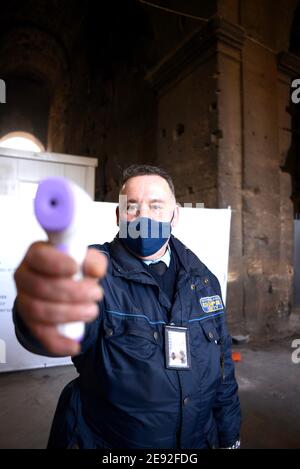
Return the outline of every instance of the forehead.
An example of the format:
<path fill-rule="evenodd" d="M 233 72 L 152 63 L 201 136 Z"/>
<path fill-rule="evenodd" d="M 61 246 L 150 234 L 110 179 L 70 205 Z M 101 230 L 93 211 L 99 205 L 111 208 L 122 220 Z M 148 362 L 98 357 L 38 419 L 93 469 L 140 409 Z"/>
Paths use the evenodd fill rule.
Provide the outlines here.
<path fill-rule="evenodd" d="M 133 177 L 126 181 L 121 190 L 121 194 L 125 195 L 129 198 L 137 199 L 162 198 L 164 199 L 172 197 L 172 192 L 166 180 L 160 176 L 156 175 L 144 175 L 142 176 L 137 176 Z"/>

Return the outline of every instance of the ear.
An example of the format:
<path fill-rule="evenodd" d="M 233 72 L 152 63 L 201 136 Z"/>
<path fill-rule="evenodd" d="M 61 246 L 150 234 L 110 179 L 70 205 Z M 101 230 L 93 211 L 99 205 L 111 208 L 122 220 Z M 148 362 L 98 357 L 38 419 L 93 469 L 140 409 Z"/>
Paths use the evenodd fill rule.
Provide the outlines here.
<path fill-rule="evenodd" d="M 116 208 L 116 221 L 118 227 L 119 225 L 119 204 Z"/>
<path fill-rule="evenodd" d="M 172 226 L 172 228 L 176 227 L 178 223 L 179 219 L 179 204 L 176 203 L 174 211 L 174 214 L 173 219 L 171 224 Z"/>

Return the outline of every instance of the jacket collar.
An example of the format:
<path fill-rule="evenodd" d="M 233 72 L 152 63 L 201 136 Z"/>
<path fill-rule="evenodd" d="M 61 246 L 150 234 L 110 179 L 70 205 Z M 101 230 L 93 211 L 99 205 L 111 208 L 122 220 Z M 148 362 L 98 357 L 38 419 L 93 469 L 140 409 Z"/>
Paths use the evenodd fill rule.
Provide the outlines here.
<path fill-rule="evenodd" d="M 112 265 L 112 274 L 118 276 L 133 277 L 137 275 L 144 275 L 146 279 L 147 277 L 152 278 L 141 260 L 128 251 L 120 239 L 118 234 L 110 244 L 110 253 Z"/>
<path fill-rule="evenodd" d="M 133 277 L 141 275 L 146 278 L 152 279 L 152 277 L 147 270 L 143 262 L 127 250 L 117 235 L 110 244 L 110 250 L 111 260 L 113 264 L 113 275 L 120 275 L 128 277 Z M 204 265 L 191 250 L 190 250 L 181 242 L 175 236 L 171 235 L 169 243 L 172 251 L 174 249 L 180 262 L 182 268 L 188 273 L 195 275 L 203 275 L 207 269 Z"/>

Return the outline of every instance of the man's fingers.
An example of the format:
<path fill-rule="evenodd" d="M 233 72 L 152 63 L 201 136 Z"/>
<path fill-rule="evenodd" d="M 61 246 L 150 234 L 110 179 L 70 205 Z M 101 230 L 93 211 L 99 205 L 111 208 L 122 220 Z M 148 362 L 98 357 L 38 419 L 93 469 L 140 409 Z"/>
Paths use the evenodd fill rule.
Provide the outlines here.
<path fill-rule="evenodd" d="M 99 284 L 99 279 L 105 275 L 107 267 L 107 257 L 93 249 L 88 250 L 84 265 L 84 273 L 86 277 L 80 280 L 74 280 L 73 276 L 78 270 L 78 266 L 73 259 L 47 243 L 40 242 L 32 244 L 15 274 L 15 281 L 17 288 L 17 311 L 31 332 L 48 351 L 51 355 L 60 356 L 77 355 L 80 350 L 80 345 L 75 341 L 64 337 L 58 333 L 57 325 L 78 321 L 89 322 L 95 320 L 99 312 L 97 302 L 103 298 L 103 290 Z"/>
<path fill-rule="evenodd" d="M 42 345 L 47 349 L 50 354 L 58 356 L 72 356 L 78 354 L 80 351 L 80 343 L 71 339 L 66 338 L 58 333 L 57 328 L 53 326 L 49 326 L 33 324 L 28 324 L 32 332 Z"/>
<path fill-rule="evenodd" d="M 15 279 L 18 290 L 18 294 L 25 293 L 33 298 L 52 302 L 83 303 L 101 300 L 103 295 L 102 289 L 98 284 L 96 278 L 86 278 L 76 281 L 71 278 L 65 278 L 43 277 L 32 271 L 27 269 L 24 264 L 15 272 Z"/>
<path fill-rule="evenodd" d="M 78 269 L 76 262 L 69 256 L 61 252 L 53 246 L 45 242 L 38 242 L 31 245 L 23 261 L 25 263 L 33 270 L 39 273 L 47 276 L 68 277 L 74 275 Z"/>
<path fill-rule="evenodd" d="M 108 262 L 107 255 L 100 252 L 93 248 L 88 249 L 86 258 L 83 267 L 83 271 L 85 275 L 90 277 L 101 278 L 105 275 L 107 268 Z"/>
<path fill-rule="evenodd" d="M 43 275 L 47 276 L 68 277 L 73 275 L 78 271 L 78 266 L 74 260 L 69 256 L 59 251 L 53 246 L 45 242 L 38 242 L 31 245 L 23 261 L 31 269 Z M 106 273 L 108 261 L 106 255 L 92 248 L 87 250 L 87 254 L 83 266 L 83 271 L 86 276 L 97 278 L 102 278 Z"/>
<path fill-rule="evenodd" d="M 17 305 L 18 311 L 26 323 L 39 323 L 42 325 L 54 325 L 76 321 L 91 322 L 97 317 L 99 310 L 97 303 L 92 302 L 88 303 L 81 303 L 75 304 L 65 303 L 47 302 L 33 298 L 23 293 L 18 294 Z"/>

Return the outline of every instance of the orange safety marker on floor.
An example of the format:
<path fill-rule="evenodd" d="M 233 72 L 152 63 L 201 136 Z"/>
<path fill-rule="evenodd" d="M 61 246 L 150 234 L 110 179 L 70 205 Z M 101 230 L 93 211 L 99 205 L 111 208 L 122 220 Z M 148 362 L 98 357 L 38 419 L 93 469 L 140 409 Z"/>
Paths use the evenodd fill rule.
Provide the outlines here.
<path fill-rule="evenodd" d="M 239 352 L 233 351 L 232 354 L 232 359 L 234 362 L 238 362 L 241 361 L 241 353 Z"/>

